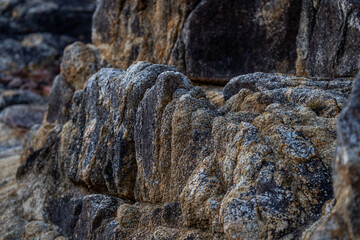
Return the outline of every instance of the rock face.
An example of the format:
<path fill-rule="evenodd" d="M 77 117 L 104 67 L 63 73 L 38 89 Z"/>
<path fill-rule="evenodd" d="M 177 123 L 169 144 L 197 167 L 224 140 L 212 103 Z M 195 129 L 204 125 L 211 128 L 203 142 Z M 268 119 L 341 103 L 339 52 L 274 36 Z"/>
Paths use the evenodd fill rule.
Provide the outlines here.
<path fill-rule="evenodd" d="M 52 233 L 72 239 L 232 239 L 299 238 L 304 230 L 321 218 L 323 209 L 334 197 L 331 173 L 332 158 L 335 153 L 336 117 L 343 107 L 352 84 L 349 80 L 339 79 L 328 81 L 319 79 L 314 80 L 277 74 L 256 73 L 237 77 L 231 80 L 224 89 L 225 103 L 220 109 L 211 104 L 200 87 L 194 87 L 190 81 L 173 67 L 139 62 L 124 71 L 111 68 L 104 68 L 89 78 L 84 89 L 76 91 L 65 90 L 69 84 L 60 75 L 52 92 L 72 96 L 71 104 L 66 100 L 56 106 L 51 104 L 42 128 L 47 125 L 53 126 L 47 132 L 47 138 L 39 148 L 30 148 L 26 160 L 19 169 L 17 175 L 19 185 L 23 188 L 21 197 L 24 203 L 18 209 L 28 217 L 25 231 L 36 223 L 47 225 L 34 237 Z M 36 210 L 28 206 L 30 202 L 36 203 Z M 69 118 L 64 118 L 64 111 Z"/>
<path fill-rule="evenodd" d="M 360 145 L 360 121 L 359 117 L 360 97 L 359 93 L 360 85 L 360 75 L 354 84 L 352 93 L 347 104 L 338 119 L 338 143 L 335 162 L 334 160 L 334 189 L 337 202 L 333 211 L 325 218 L 314 232 L 308 239 L 334 239 L 338 238 L 347 239 L 359 239 L 360 235 L 359 224 L 360 219 L 359 198 L 359 179 L 360 173 L 359 169 L 360 157 L 359 153 Z"/>
<path fill-rule="evenodd" d="M 122 69 L 139 60 L 167 64 L 175 64 L 179 70 L 192 79 L 222 83 L 232 77 L 244 73 L 259 71 L 270 71 L 291 72 L 295 71 L 296 47 L 296 37 L 300 17 L 301 1 L 286 0 L 254 1 L 179 0 L 174 2 L 162 1 L 162 0 L 150 2 L 142 1 L 99 1 L 93 20 L 92 42 L 102 50 L 106 60 L 114 66 Z"/>
<path fill-rule="evenodd" d="M 194 80 L 223 84 L 236 75 L 259 71 L 292 73 L 296 72 L 300 76 L 325 77 L 354 77 L 359 69 L 359 58 L 360 54 L 358 46 L 359 32 L 359 5 L 357 1 L 349 0 L 339 1 L 314 1 L 310 0 L 296 1 L 289 0 L 253 1 L 222 1 L 210 0 L 178 1 L 170 3 L 165 1 L 143 2 L 119 1 L 99 1 L 93 20 L 92 42 L 101 49 L 106 60 L 114 66 L 123 69 L 131 65 L 134 61 L 143 60 L 156 63 L 173 64 L 183 73 Z"/>
<path fill-rule="evenodd" d="M 60 69 L 50 93 L 48 109 L 44 115 L 44 98 L 24 90 L 0 91 L 0 168 L 7 172 L 0 171 L 0 235 L 7 239 L 176 239 L 180 240 L 199 239 L 359 239 L 359 105 L 360 77 L 354 82 L 344 77 L 352 76 L 358 69 L 358 2 L 349 0 L 335 1 L 286 0 L 228 1 L 202 0 L 153 1 L 103 0 L 97 2 L 92 28 L 92 44 L 76 42 L 66 47 Z M 76 23 L 81 23 L 94 5 L 89 1 L 34 1 L 0 0 L 0 29 L 5 29 L 14 39 L 6 39 L 0 35 L 2 79 L 1 87 L 12 88 L 22 86 L 23 75 L 36 80 L 49 73 L 32 71 L 54 57 L 68 39 L 80 38 L 88 30 L 75 28 L 66 35 L 50 21 L 43 25 L 38 24 L 56 11 L 70 13 L 64 18 L 71 20 L 77 10 Z M 275 73 L 252 73 L 233 77 L 238 74 L 257 71 L 293 73 L 297 54 L 296 68 L 298 75 L 307 75 L 311 78 Z M 226 84 L 223 90 L 203 84 L 207 82 Z M 48 31 L 24 36 L 25 30 Z M 19 54 L 28 51 L 38 57 L 32 58 Z M 202 86 L 195 86 L 189 79 L 203 81 Z M 59 47 L 53 43 L 53 38 L 57 39 Z M 11 72 L 24 68 L 13 76 Z M 353 92 L 346 105 L 352 86 Z M 26 140 L 21 137 L 29 131 Z M 67 27 L 67 19 L 61 27 Z M 2 77 L 8 74 L 15 78 Z M 23 143 L 26 151 L 20 150 Z M 30 22 L 22 25 L 24 19 Z"/>
<path fill-rule="evenodd" d="M 297 63 L 297 74 L 301 75 L 306 74 L 310 76 L 334 77 L 339 76 L 355 76 L 360 68 L 360 51 L 358 45 L 360 37 L 360 27 L 359 23 L 360 11 L 360 5 L 358 1 L 349 0 L 335 1 L 324 0 L 318 1 L 304 0 L 303 5 L 302 18 L 297 41 L 298 60 Z"/>

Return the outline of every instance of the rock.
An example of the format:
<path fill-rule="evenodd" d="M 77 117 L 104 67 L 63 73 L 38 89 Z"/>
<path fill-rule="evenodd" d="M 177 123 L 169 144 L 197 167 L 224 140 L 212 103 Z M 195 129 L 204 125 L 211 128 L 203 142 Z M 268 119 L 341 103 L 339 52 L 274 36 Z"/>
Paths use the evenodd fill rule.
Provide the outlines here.
<path fill-rule="evenodd" d="M 350 78 L 359 68 L 357 40 L 359 27 L 358 4 L 355 0 L 332 1 L 288 0 L 250 1 L 181 0 L 171 1 L 98 1 L 92 27 L 92 44 L 76 42 L 66 47 L 58 75 L 50 92 L 49 84 L 59 71 L 59 57 L 63 48 L 73 40 L 88 39 L 89 29 L 84 26 L 95 6 L 93 0 L 80 1 L 58 0 L 0 0 L 0 86 L 6 90 L 0 90 L 0 170 L 0 222 L 0 235 L 8 239 L 177 239 L 181 240 L 198 239 L 360 239 L 359 220 L 359 105 L 360 77 L 355 81 L 351 97 L 346 105 L 353 82 Z M 45 114 L 44 98 L 25 90 L 7 90 L 11 89 L 29 89 L 45 95 L 50 94 L 49 105 Z M 194 86 L 190 79 L 202 82 L 200 86 Z M 204 85 L 208 82 L 226 87 Z"/>
<path fill-rule="evenodd" d="M 211 104 L 200 87 L 194 87 L 189 79 L 172 67 L 161 65 L 138 62 L 125 71 L 105 67 L 88 79 L 85 89 L 73 92 L 60 74 L 52 92 L 54 100 L 57 93 L 66 96 L 59 106 L 52 104 L 47 112 L 53 112 L 53 124 L 43 122 L 51 128 L 46 133 L 46 141 L 39 131 L 34 135 L 43 144 L 38 148 L 30 148 L 26 160 L 17 171 L 17 180 L 24 192 L 21 196 L 23 213 L 28 219 L 35 218 L 58 226 L 61 234 L 67 238 L 132 239 L 251 239 L 275 238 L 298 239 L 307 228 L 306 233 L 309 237 L 331 211 L 334 201 L 333 184 L 331 176 L 331 166 L 336 147 L 336 117 L 345 104 L 352 81 L 342 79 L 330 81 L 283 75 L 258 73 L 240 76 L 232 79 L 224 89 L 225 104 L 219 109 Z M 59 111 L 71 116 L 68 120 Z M 36 208 L 31 208 L 31 203 L 36 203 Z M 68 102 L 72 94 L 71 107 Z"/>
<path fill-rule="evenodd" d="M 34 93 L 30 91 L 24 90 L 1 90 L 0 88 L 0 111 L 7 107 L 8 107 L 12 105 L 23 104 L 38 104 L 45 103 L 46 99 L 45 98 Z"/>
<path fill-rule="evenodd" d="M 255 1 L 251 2 L 245 1 L 223 1 L 205 0 L 198 4 L 188 17 L 176 46 L 173 50 L 173 60 L 191 79 L 202 80 L 212 79 L 216 82 L 236 76 L 236 75 L 258 71 L 293 72 L 296 58 L 295 42 L 299 21 L 299 15 L 301 7 L 301 1 Z"/>
<path fill-rule="evenodd" d="M 88 78 L 102 68 L 107 66 L 107 62 L 101 57 L 99 50 L 90 45 L 86 45 L 80 42 L 76 42 L 66 47 L 61 65 L 61 72 L 67 82 L 75 91 L 80 90 L 84 88 L 87 82 Z"/>
<path fill-rule="evenodd" d="M 28 89 L 37 92 L 43 95 L 48 95 L 54 76 L 58 73 L 59 63 L 58 59 L 60 58 L 61 52 L 64 46 L 75 40 L 71 38 L 69 39 L 62 37 L 55 37 L 49 34 L 39 34 L 31 34 L 24 38 L 23 42 L 11 39 L 0 40 L 0 45 L 3 50 L 0 54 L 0 72 L 4 74 L 0 78 L 0 82 L 4 83 L 4 88 L 17 89 L 15 88 Z"/>
<path fill-rule="evenodd" d="M 9 75 L 10 74 L 21 70 L 27 68 L 34 69 L 37 67 L 49 67 L 54 63 L 52 63 L 60 54 L 57 50 L 50 46 L 44 43 L 39 45 L 30 47 L 24 46 L 19 42 L 15 40 L 9 39 L 0 42 L 1 50 L 2 48 L 1 54 L 0 71 Z"/>
<path fill-rule="evenodd" d="M 46 114 L 46 121 L 51 124 L 58 122 L 60 124 L 65 124 L 70 118 L 71 101 L 74 93 L 74 90 L 68 85 L 63 76 L 60 74 L 55 78 L 51 93 L 50 94 L 48 110 Z"/>
<path fill-rule="evenodd" d="M 78 1 L 56 0 L 40 0 L 36 1 L 26 0 L 22 1 L 14 0 L 2 0 L 0 3 L 0 47 L 2 50 L 0 54 L 0 82 L 10 88 L 25 88 L 37 91 L 45 95 L 49 94 L 53 79 L 59 72 L 59 62 L 63 49 L 69 44 L 77 40 L 90 41 L 91 22 L 92 14 L 95 9 L 95 0 Z"/>
<path fill-rule="evenodd" d="M 46 106 L 42 105 L 15 105 L 6 108 L 0 112 L 0 121 L 1 121 L 13 127 L 30 128 L 35 125 L 37 124 L 41 124 L 43 119 L 44 114 L 46 110 Z"/>
<path fill-rule="evenodd" d="M 14 128 L 4 123 L 0 122 L 0 197 L 0 236 L 5 239 L 19 239 L 24 236 L 25 226 L 27 222 L 23 219 L 21 205 L 22 200 L 17 194 L 18 186 L 17 186 L 15 177 L 17 169 L 20 164 L 20 156 L 23 150 L 22 146 L 26 137 L 27 129 L 21 128 Z M 15 99 L 21 99 L 18 95 Z"/>
<path fill-rule="evenodd" d="M 167 63 L 169 59 L 179 33 L 184 25 L 185 20 L 190 12 L 200 0 L 177 0 L 171 3 L 166 1 L 157 1 L 150 3 L 143 1 L 117 1 L 100 1 L 94 14 L 92 29 L 92 40 L 93 44 L 100 48 L 106 60 L 113 66 L 124 70 L 136 61 L 145 61 L 161 63 Z"/>
<path fill-rule="evenodd" d="M 360 15 L 359 9 L 360 5 L 357 1 L 349 0 L 338 2 L 330 1 L 326 0 L 322 1 L 316 1 L 317 5 L 314 5 L 313 1 L 307 0 L 303 2 L 303 7 L 301 25 L 297 39 L 297 49 L 298 53 L 297 68 L 297 73 L 303 75 L 329 77 L 353 77 L 360 69 L 358 41 L 360 37 L 359 19 Z"/>
<path fill-rule="evenodd" d="M 64 199 L 60 199 L 52 205 L 52 221 L 60 227 L 62 233 L 67 237 L 73 237 L 75 236 L 79 239 L 89 239 L 96 235 L 110 222 L 106 220 L 111 219 L 115 216 L 118 207 L 121 202 L 114 198 L 108 196 L 97 194 L 89 195 L 82 198 L 72 199 L 68 200 Z M 103 223 L 105 226 L 101 226 Z"/>
<path fill-rule="evenodd" d="M 22 150 L 21 148 L 23 144 L 24 140 L 24 136 L 26 133 L 26 129 L 24 129 L 14 128 L 2 122 L 0 122 L 0 130 L 1 134 L 0 141 L 0 158 L 6 157 L 10 157 L 16 155 L 18 155 Z"/>
<path fill-rule="evenodd" d="M 64 141 L 62 148 L 66 150 L 65 155 L 65 170 L 68 177 L 74 181 L 84 183 L 89 187 L 104 193 L 109 193 L 120 197 L 134 199 L 134 187 L 136 175 L 136 164 L 134 146 L 134 128 L 136 116 L 136 111 L 146 90 L 152 86 L 160 73 L 173 69 L 163 65 L 151 65 L 147 63 L 137 63 L 130 68 L 125 72 L 114 69 L 103 69 L 89 79 L 87 86 L 81 94 L 81 100 L 76 108 L 80 111 L 73 111 L 74 114 L 72 122 L 67 123 L 62 134 L 64 139 L 71 136 L 71 140 Z M 86 152 L 85 156 L 82 152 Z"/>
<path fill-rule="evenodd" d="M 34 1 L 28 0 L 24 1 L 10 0 L 2 0 L 0 10 L 2 14 L 8 22 L 8 32 L 4 32 L 1 34 L 8 35 L 23 34 L 39 32 L 48 32 L 54 34 L 61 35 L 65 34 L 85 40 L 90 37 L 90 26 L 88 25 L 91 21 L 92 12 L 95 10 L 95 3 L 93 0 L 79 1 L 71 1 L 63 0 L 59 1 L 53 0 L 46 0 Z"/>
<path fill-rule="evenodd" d="M 359 177 L 360 173 L 359 169 L 360 129 L 359 109 L 360 103 L 360 97 L 359 93 L 360 85 L 360 76 L 358 76 L 354 84 L 351 96 L 349 98 L 348 102 L 339 116 L 338 121 L 338 143 L 335 162 L 334 160 L 334 189 L 337 202 L 334 208 L 314 231 L 306 237 L 309 239 L 315 239 L 324 238 L 333 239 L 337 238 L 356 239 L 360 238 L 359 221 L 360 217 L 359 200 Z"/>
<path fill-rule="evenodd" d="M 206 84 L 207 85 L 201 84 L 199 86 L 205 93 L 207 98 L 215 107 L 219 108 L 223 106 L 225 102 L 223 92 L 223 87 L 219 86 Z"/>
<path fill-rule="evenodd" d="M 181 203 L 185 225 L 199 228 L 212 229 L 219 232 L 224 232 L 227 238 L 242 239 L 260 239 L 270 236 L 274 238 L 288 237 L 297 238 L 301 232 L 301 225 L 318 220 L 322 213 L 322 206 L 333 197 L 330 169 L 335 148 L 335 117 L 345 103 L 347 94 L 341 93 L 351 82 L 340 82 L 337 88 L 321 81 L 315 82 L 303 78 L 296 81 L 292 78 L 279 75 L 258 73 L 241 76 L 230 81 L 224 89 L 224 96 L 228 99 L 221 111 L 226 114 L 214 119 L 211 133 L 213 150 L 209 156 L 205 158 L 191 176 L 181 195 Z M 323 112 L 307 107 L 309 95 L 329 99 L 320 101 L 330 105 L 321 107 L 330 110 Z M 341 105 L 332 105 L 332 101 Z M 331 135 L 333 140 L 328 139 Z"/>
<path fill-rule="evenodd" d="M 205 95 L 200 88 L 194 88 L 188 79 L 184 76 L 178 73 L 167 72 L 160 75 L 154 86 L 146 92 L 143 99 L 140 104 L 136 115 L 135 136 L 135 143 L 138 172 L 137 182 L 138 196 L 139 200 L 155 202 L 162 201 L 176 201 L 184 186 L 188 178 L 196 167 L 204 152 L 208 151 L 207 143 L 210 136 L 212 118 L 216 116 L 215 108 L 206 101 Z"/>
<path fill-rule="evenodd" d="M 300 86 L 312 88 L 321 88 L 325 90 L 330 90 L 336 93 L 345 94 L 343 93 L 349 94 L 351 90 L 352 81 L 348 79 L 333 79 L 331 82 L 327 79 L 319 78 L 307 79 L 309 78 L 290 76 L 292 75 L 280 74 L 254 73 L 240 76 L 233 78 L 224 88 L 224 96 L 225 100 L 227 100 L 244 88 L 253 91 L 258 91 L 273 90 L 278 88 L 282 88 Z M 343 98 L 341 102 L 345 102 Z"/>
<path fill-rule="evenodd" d="M 126 68 L 136 61 L 147 61 L 151 62 L 176 65 L 180 71 L 192 79 L 220 84 L 225 84 L 230 78 L 240 74 L 258 71 L 266 71 L 295 72 L 296 38 L 300 17 L 301 1 L 286 0 L 282 1 L 260 1 L 256 2 L 238 1 L 190 0 L 178 0 L 170 4 L 165 1 L 156 1 L 151 4 L 139 1 L 134 2 L 128 1 L 123 2 L 118 0 L 114 2 L 100 1 L 94 14 L 92 32 L 92 41 L 101 51 L 107 61 L 115 67 L 122 69 Z"/>

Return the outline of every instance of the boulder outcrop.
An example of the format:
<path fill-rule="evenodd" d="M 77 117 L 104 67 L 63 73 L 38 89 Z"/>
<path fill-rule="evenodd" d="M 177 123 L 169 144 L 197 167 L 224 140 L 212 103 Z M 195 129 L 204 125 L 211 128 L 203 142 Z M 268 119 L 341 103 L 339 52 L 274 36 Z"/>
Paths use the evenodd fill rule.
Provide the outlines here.
<path fill-rule="evenodd" d="M 333 1 L 287 0 L 226 1 L 204 0 L 149 1 L 99 0 L 93 17 L 92 44 L 76 42 L 66 47 L 57 77 L 51 90 L 47 112 L 44 107 L 45 98 L 24 90 L 0 91 L 0 154 L 0 177 L 0 235 L 7 239 L 175 239 L 180 240 L 201 239 L 360 239 L 359 221 L 359 103 L 360 77 L 354 82 L 351 78 L 359 68 L 358 32 L 359 28 L 358 3 L 352 0 Z M 47 31 L 9 40 L 0 35 L 0 45 L 8 46 L 0 54 L 0 67 L 9 72 L 2 72 L 0 87 L 15 88 L 22 85 L 23 77 L 36 79 L 51 75 L 34 69 L 54 59 L 69 40 L 80 39 L 89 30 L 76 28 L 66 35 L 49 20 L 48 26 L 38 23 L 50 14 L 70 10 L 79 13 L 75 23 L 85 22 L 94 6 L 93 1 L 36 1 L 0 0 L 0 27 L 12 34 L 25 34 L 20 19 L 28 19 L 27 28 Z M 11 61 L 15 56 L 23 69 L 10 78 L 4 76 L 20 68 Z M 18 52 L 29 52 L 37 57 L 21 57 Z M 207 83 L 226 85 L 216 87 Z M 275 72 L 295 73 L 299 76 Z"/>
<path fill-rule="evenodd" d="M 267 237 L 278 238 L 299 238 L 304 230 L 321 218 L 325 207 L 330 207 L 334 198 L 331 166 L 336 147 L 336 117 L 342 109 L 351 88 L 352 81 L 341 79 L 331 81 L 310 79 L 277 74 L 256 73 L 233 78 L 224 89 L 225 104 L 217 109 L 206 97 L 204 91 L 171 66 L 138 62 L 125 71 L 105 67 L 88 79 L 85 89 L 67 92 L 72 97 L 71 104 L 66 101 L 55 109 L 66 109 L 69 117 L 66 121 L 61 114 L 52 115 L 53 126 L 42 146 L 38 150 L 32 149 L 17 174 L 19 184 L 29 191 L 23 201 L 37 202 L 40 207 L 27 214 L 52 226 L 57 232 L 70 239 L 99 238 L 148 239 L 262 239 Z M 67 82 L 55 85 L 52 94 L 62 91 Z M 29 210 L 24 203 L 22 208 L 25 212 Z"/>

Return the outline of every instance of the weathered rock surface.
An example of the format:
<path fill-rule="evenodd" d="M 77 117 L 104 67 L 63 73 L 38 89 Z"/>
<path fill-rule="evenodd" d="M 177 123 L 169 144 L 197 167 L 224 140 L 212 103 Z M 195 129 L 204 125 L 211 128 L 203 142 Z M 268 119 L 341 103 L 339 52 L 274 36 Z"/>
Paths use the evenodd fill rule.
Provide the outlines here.
<path fill-rule="evenodd" d="M 51 105 L 42 129 L 46 129 L 47 137 L 34 135 L 42 144 L 28 150 L 27 159 L 18 170 L 17 177 L 21 192 L 16 195 L 24 202 L 19 208 L 26 217 L 23 221 L 28 224 L 39 224 L 30 219 L 35 219 L 47 225 L 38 234 L 55 233 L 73 239 L 252 239 L 279 238 L 298 239 L 306 229 L 312 234 L 311 226 L 323 216 L 323 208 L 331 208 L 334 197 L 331 174 L 332 159 L 335 153 L 336 127 L 336 117 L 345 104 L 352 82 L 344 79 L 329 81 L 319 79 L 314 80 L 277 74 L 256 73 L 237 77 L 231 80 L 224 89 L 225 103 L 218 109 L 206 98 L 206 94 L 173 67 L 139 62 L 124 71 L 106 67 L 88 79 L 85 89 L 74 92 L 62 76 L 58 77 L 52 93 L 66 96 L 59 106 Z M 30 208 L 30 202 L 36 203 L 37 208 Z"/>
<path fill-rule="evenodd" d="M 338 121 L 338 143 L 335 162 L 334 160 L 334 189 L 337 202 L 334 209 L 324 218 L 313 232 L 309 234 L 307 239 L 360 239 L 360 234 L 359 223 L 360 219 L 359 198 L 359 179 L 360 173 L 359 169 L 360 157 L 359 151 L 360 147 L 360 121 L 359 117 L 360 101 L 360 97 L 359 93 L 360 87 L 360 76 L 358 76 L 354 84 L 353 90 L 348 102 L 339 116 Z"/>
<path fill-rule="evenodd" d="M 238 1 L 227 1 L 205 0 L 200 2 L 188 17 L 173 51 L 171 62 L 173 62 L 191 78 L 199 80 L 214 79 L 228 79 L 237 75 L 247 73 L 259 71 L 270 72 L 285 72 L 289 73 L 294 71 L 296 55 L 295 47 L 301 9 L 301 1 Z"/>
<path fill-rule="evenodd" d="M 87 82 L 88 78 L 102 68 L 109 67 L 107 63 L 100 54 L 100 50 L 91 45 L 86 45 L 81 42 L 75 42 L 65 48 L 63 58 L 60 66 L 61 68 L 61 73 L 66 81 L 73 90 L 80 90 L 84 88 Z"/>
<path fill-rule="evenodd" d="M 98 1 L 92 28 L 92 44 L 76 42 L 65 49 L 60 73 L 56 78 L 49 99 L 49 105 L 44 117 L 43 98 L 26 91 L 7 92 L 0 96 L 0 146 L 0 171 L 0 235 L 7 239 L 187 239 L 360 239 L 358 181 L 359 79 L 355 84 L 349 103 L 345 104 L 354 82 L 344 77 L 353 76 L 358 69 L 358 2 L 349 0 L 335 2 L 302 0 L 217 1 L 213 0 L 141 1 Z M 88 29 L 76 29 L 66 34 L 62 32 L 73 17 L 81 26 L 94 6 L 92 1 L 34 1 L 0 0 L 0 28 L 15 37 L 9 40 L 0 34 L 2 76 L 1 87 L 12 88 L 23 87 L 24 79 L 30 79 L 35 87 L 39 79 L 50 78 L 51 74 L 46 72 L 50 60 L 58 58 L 60 50 L 69 42 L 81 38 Z M 212 86 L 194 86 L 190 79 L 223 84 L 236 74 L 260 71 L 293 73 L 297 54 L 296 74 L 313 78 L 274 73 L 255 73 L 233 77 L 222 91 Z M 61 28 L 55 28 L 57 23 L 50 21 L 43 25 L 39 24 L 45 17 L 68 11 Z M 338 144 L 336 149 L 336 124 L 339 113 Z M 23 134 L 32 126 L 24 144 Z M 32 30 L 41 32 L 23 37 Z M 37 92 L 44 92 L 46 88 L 38 87 Z M 161 63 L 137 62 L 139 60 Z M 24 25 L 20 22 L 30 20 Z"/>
<path fill-rule="evenodd" d="M 297 68 L 297 74 L 302 75 L 329 77 L 343 76 L 344 77 L 356 75 L 360 68 L 360 52 L 358 43 L 360 38 L 360 5 L 359 1 L 349 0 L 336 1 L 326 0 L 319 1 L 305 0 L 303 2 L 302 18 L 297 39 L 297 49 L 298 53 Z"/>
<path fill-rule="evenodd" d="M 305 0 L 301 1 L 283 0 L 259 1 L 217 1 L 213 0 L 177 1 L 171 4 L 165 1 L 141 2 L 119 1 L 100 1 L 93 18 L 92 41 L 100 49 L 106 60 L 114 66 L 123 69 L 129 66 L 136 61 L 143 60 L 155 63 L 174 64 L 183 73 L 194 80 L 223 84 L 236 75 L 258 71 L 292 73 L 296 71 L 298 76 L 327 77 L 354 77 L 359 69 L 359 5 L 357 1 L 348 0 L 340 1 L 319 1 Z"/>
<path fill-rule="evenodd" d="M 240 74 L 257 71 L 269 71 L 294 72 L 296 56 L 296 36 L 300 18 L 301 2 L 292 0 L 250 1 L 180 0 L 173 2 L 159 0 L 151 2 L 137 1 L 118 1 L 100 1 L 93 19 L 92 40 L 95 45 L 101 49 L 106 60 L 114 66 L 123 69 L 128 67 L 135 61 L 147 61 L 166 64 L 175 64 L 181 72 L 193 79 L 218 83 L 222 83 L 232 77 Z"/>

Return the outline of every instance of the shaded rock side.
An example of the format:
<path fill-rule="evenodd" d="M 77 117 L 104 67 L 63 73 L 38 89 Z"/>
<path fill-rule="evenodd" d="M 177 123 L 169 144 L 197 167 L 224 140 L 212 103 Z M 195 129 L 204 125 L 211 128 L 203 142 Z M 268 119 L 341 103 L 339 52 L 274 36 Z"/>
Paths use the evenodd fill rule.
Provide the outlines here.
<path fill-rule="evenodd" d="M 338 128 L 338 143 L 336 155 L 334 162 L 334 188 L 336 199 L 336 203 L 335 207 L 311 234 L 305 239 L 360 239 L 360 234 L 359 223 L 360 219 L 359 196 L 359 179 L 360 173 L 359 168 L 360 156 L 359 152 L 360 148 L 360 124 L 359 114 L 360 104 L 360 97 L 359 93 L 360 87 L 360 76 L 358 76 L 354 84 L 353 90 L 348 102 L 339 116 L 337 124 Z"/>
<path fill-rule="evenodd" d="M 300 18 L 301 6 L 301 1 L 284 0 L 286 1 L 227 1 L 205 0 L 199 3 L 187 19 L 172 54 L 171 63 L 174 63 L 192 79 L 199 80 L 210 80 L 221 83 L 221 79 L 229 79 L 237 75 L 259 71 L 268 72 L 294 72 L 296 55 L 296 37 Z"/>
<path fill-rule="evenodd" d="M 352 82 L 342 79 L 330 81 L 291 77 L 280 74 L 250 74 L 233 78 L 224 89 L 225 104 L 217 109 L 207 100 L 204 92 L 198 87 L 194 87 L 188 79 L 173 67 L 138 62 L 125 71 L 108 68 L 102 69 L 88 80 L 85 89 L 76 91 L 72 96 L 71 105 L 63 103 L 72 116 L 66 123 L 62 115 L 54 115 L 54 126 L 40 149 L 31 151 L 17 174 L 19 182 L 24 189 L 22 208 L 30 219 L 37 219 L 58 227 L 61 234 L 75 240 L 80 236 L 105 239 L 229 239 L 300 238 L 303 231 L 322 217 L 324 207 L 330 207 L 334 197 L 331 174 L 332 159 L 335 153 L 336 127 L 336 118 L 346 101 Z M 37 202 L 35 210 L 28 207 L 29 202 Z"/>
<path fill-rule="evenodd" d="M 179 71 L 196 80 L 225 84 L 230 78 L 240 74 L 258 71 L 294 72 L 296 56 L 296 38 L 300 17 L 301 1 L 285 0 L 257 1 L 178 0 L 174 2 L 163 1 L 100 1 L 93 17 L 92 38 L 93 44 L 100 48 L 106 60 L 115 67 L 122 69 L 126 68 L 136 61 L 147 61 L 155 63 L 170 64 L 176 65 Z"/>
<path fill-rule="evenodd" d="M 354 77 L 360 68 L 360 52 L 358 43 L 360 38 L 360 26 L 359 22 L 360 16 L 360 5 L 358 1 L 349 0 L 335 1 L 326 0 L 318 1 L 313 1 L 305 0 L 303 3 L 301 22 L 297 39 L 297 50 L 298 54 L 297 65 L 297 74 L 302 75 L 328 77 Z"/>

